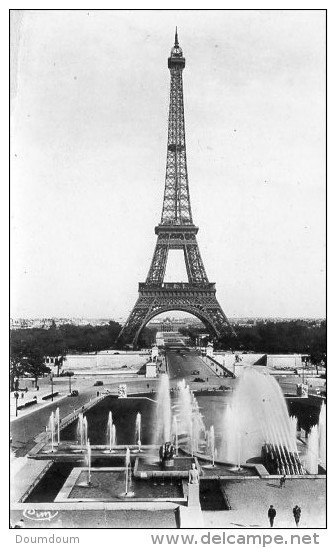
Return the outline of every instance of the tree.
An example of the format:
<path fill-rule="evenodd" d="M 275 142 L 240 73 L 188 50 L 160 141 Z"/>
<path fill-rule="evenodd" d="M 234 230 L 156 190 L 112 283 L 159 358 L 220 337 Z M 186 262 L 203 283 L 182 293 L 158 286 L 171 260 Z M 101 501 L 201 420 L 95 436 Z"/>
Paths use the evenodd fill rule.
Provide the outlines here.
<path fill-rule="evenodd" d="M 36 387 L 37 387 L 38 378 L 46 373 L 50 373 L 50 368 L 45 365 L 44 360 L 44 356 L 39 348 L 32 348 L 22 360 L 25 368 L 25 371 L 34 378 Z"/>
<path fill-rule="evenodd" d="M 12 356 L 10 359 L 10 391 L 17 390 L 18 388 L 19 383 L 18 378 L 23 375 L 24 369 L 18 356 Z"/>
<path fill-rule="evenodd" d="M 62 355 L 55 358 L 55 364 L 57 367 L 57 377 L 59 377 L 60 373 L 60 368 L 62 368 L 63 364 L 63 362 L 65 357 L 62 353 Z"/>

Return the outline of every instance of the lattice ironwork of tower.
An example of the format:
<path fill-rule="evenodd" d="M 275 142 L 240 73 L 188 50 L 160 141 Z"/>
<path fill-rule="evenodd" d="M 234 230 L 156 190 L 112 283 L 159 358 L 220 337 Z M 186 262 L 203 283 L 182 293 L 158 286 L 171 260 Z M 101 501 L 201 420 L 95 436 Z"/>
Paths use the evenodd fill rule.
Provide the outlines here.
<path fill-rule="evenodd" d="M 152 261 L 146 281 L 139 284 L 139 296 L 119 336 L 119 342 L 131 343 L 136 347 L 139 335 L 144 327 L 155 315 L 170 310 L 180 310 L 193 314 L 204 323 L 212 337 L 217 338 L 225 334 L 234 333 L 216 297 L 215 283 L 210 283 L 208 279 L 200 253 L 196 237 L 199 228 L 193 224 L 189 192 L 186 151 L 182 73 L 185 66 L 185 59 L 179 43 L 176 29 L 175 42 L 168 60 L 168 67 L 170 71 L 170 98 L 167 153 L 165 186 L 161 222 L 155 228 L 157 240 Z M 164 283 L 168 254 L 171 249 L 183 249 L 188 279 L 188 283 Z"/>

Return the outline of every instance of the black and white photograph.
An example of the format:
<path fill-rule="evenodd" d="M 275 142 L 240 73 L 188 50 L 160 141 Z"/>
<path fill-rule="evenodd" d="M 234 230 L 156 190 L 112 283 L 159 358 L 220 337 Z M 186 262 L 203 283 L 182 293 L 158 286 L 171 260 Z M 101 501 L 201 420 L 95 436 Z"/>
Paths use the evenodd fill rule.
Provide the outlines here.
<path fill-rule="evenodd" d="M 287 543 L 317 543 L 314 531 L 326 529 L 327 427 L 326 234 L 326 9 L 208 9 L 196 9 L 10 9 L 10 340 L 9 407 L 10 529 L 16 529 L 16 543 L 38 542 L 38 531 L 62 544 L 74 529 L 147 529 L 147 544 L 226 544 L 247 530 L 266 530 L 271 541 L 280 529 Z M 172 530 L 188 529 L 188 541 Z"/>

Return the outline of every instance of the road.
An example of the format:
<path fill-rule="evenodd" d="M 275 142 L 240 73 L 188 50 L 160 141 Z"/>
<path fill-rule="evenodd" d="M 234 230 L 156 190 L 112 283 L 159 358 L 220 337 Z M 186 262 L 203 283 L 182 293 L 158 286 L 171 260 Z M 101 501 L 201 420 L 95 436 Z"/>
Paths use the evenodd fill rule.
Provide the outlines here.
<path fill-rule="evenodd" d="M 35 410 L 31 413 L 24 415 L 11 423 L 11 428 L 12 442 L 11 446 L 17 457 L 24 456 L 34 445 L 34 438 L 39 434 L 44 431 L 50 417 L 52 410 L 54 413 L 59 406 L 60 414 L 61 419 L 83 405 L 94 395 L 96 389 L 88 388 L 77 397 L 66 397 L 47 406 Z"/>
<path fill-rule="evenodd" d="M 189 384 L 196 378 L 201 378 L 205 381 L 207 388 L 209 385 L 214 386 L 222 385 L 224 380 L 223 377 L 219 377 L 208 367 L 195 350 L 189 349 L 174 350 L 167 348 L 166 354 L 167 358 L 169 374 L 171 380 L 178 380 L 184 378 Z M 204 383 L 199 383 L 200 388 L 204 388 Z"/>
<path fill-rule="evenodd" d="M 126 382 L 129 392 L 156 391 L 158 379 L 145 379 L 131 378 L 123 380 L 106 376 L 102 378 L 104 382 L 104 387 L 93 387 L 96 378 L 79 378 L 73 379 L 73 387 L 79 390 L 79 397 L 66 397 L 26 414 L 11 422 L 12 449 L 17 457 L 25 456 L 35 444 L 34 439 L 37 435 L 44 431 L 47 425 L 52 411 L 59 407 L 61 419 L 75 410 L 81 407 L 96 395 L 97 391 L 108 388 L 116 394 L 119 382 Z M 166 353 L 169 366 L 169 375 L 173 383 L 183 378 L 196 389 L 220 386 L 224 383 L 224 379 L 216 376 L 194 350 L 183 347 L 175 350 L 168 348 Z M 67 380 L 56 379 L 54 388 L 64 394 L 68 392 Z M 204 379 L 205 383 L 193 383 L 196 376 Z M 192 371 L 199 371 L 198 375 Z M 65 383 L 58 386 L 57 383 Z"/>
<path fill-rule="evenodd" d="M 75 397 L 66 397 L 52 403 L 44 407 L 39 408 L 12 421 L 10 426 L 11 430 L 12 440 L 11 447 L 17 457 L 25 456 L 35 445 L 34 438 L 39 434 L 44 431 L 47 425 L 52 411 L 59 407 L 60 417 L 61 419 L 81 407 L 96 395 L 97 391 L 108 388 L 113 393 L 117 393 L 118 383 L 123 382 L 127 384 L 129 392 L 142 392 L 156 390 L 157 380 L 139 379 L 135 378 L 126 380 L 106 377 L 102 377 L 104 383 L 104 387 L 98 387 L 92 386 L 97 378 L 78 378 L 74 382 L 75 388 L 79 390 L 79 396 Z M 67 394 L 67 385 L 60 391 Z"/>

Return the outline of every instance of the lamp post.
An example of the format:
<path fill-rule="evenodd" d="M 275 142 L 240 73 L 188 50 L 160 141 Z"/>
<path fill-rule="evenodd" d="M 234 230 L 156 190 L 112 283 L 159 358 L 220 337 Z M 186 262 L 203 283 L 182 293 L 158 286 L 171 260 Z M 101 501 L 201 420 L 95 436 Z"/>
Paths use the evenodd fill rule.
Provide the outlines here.
<path fill-rule="evenodd" d="M 50 374 L 51 386 L 51 401 L 53 401 L 53 373 Z"/>
<path fill-rule="evenodd" d="M 18 392 L 14 392 L 14 396 L 16 401 L 15 411 L 15 415 L 17 418 L 18 414 L 18 402 L 19 394 Z"/>

